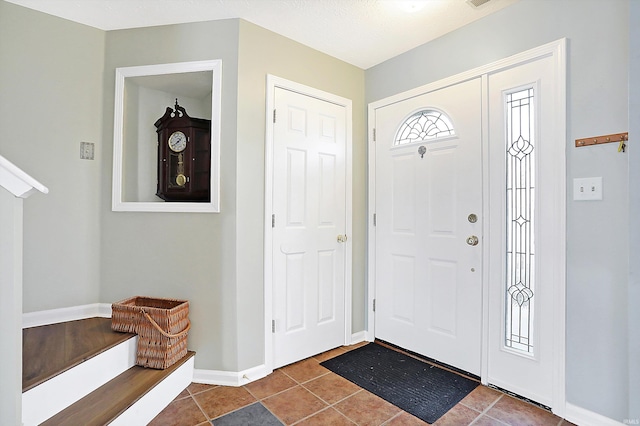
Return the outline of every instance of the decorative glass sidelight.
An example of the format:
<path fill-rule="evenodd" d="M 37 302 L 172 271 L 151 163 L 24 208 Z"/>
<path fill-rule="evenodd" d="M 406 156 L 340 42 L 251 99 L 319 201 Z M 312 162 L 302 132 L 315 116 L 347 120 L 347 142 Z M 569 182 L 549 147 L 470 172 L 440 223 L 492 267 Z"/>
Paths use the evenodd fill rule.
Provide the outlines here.
<path fill-rule="evenodd" d="M 534 234 L 535 218 L 535 171 L 534 92 L 533 88 L 527 88 L 506 95 L 506 221 L 506 281 L 505 304 L 505 346 L 533 356 L 534 350 L 534 336 L 535 248 Z"/>
<path fill-rule="evenodd" d="M 396 136 L 395 145 L 401 145 L 421 141 L 455 135 L 455 132 L 451 121 L 447 115 L 439 111 L 432 109 L 425 109 L 414 114 L 407 118 L 401 126 Z"/>

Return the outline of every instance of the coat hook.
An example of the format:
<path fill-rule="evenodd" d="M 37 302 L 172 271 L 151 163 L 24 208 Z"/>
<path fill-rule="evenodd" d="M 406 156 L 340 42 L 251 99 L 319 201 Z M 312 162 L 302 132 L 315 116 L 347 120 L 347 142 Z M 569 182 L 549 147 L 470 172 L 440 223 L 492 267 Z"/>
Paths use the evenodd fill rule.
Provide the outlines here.
<path fill-rule="evenodd" d="M 585 146 L 604 144 L 614 142 L 618 142 L 621 144 L 624 142 L 628 141 L 628 132 L 622 133 L 617 133 L 595 137 L 586 138 L 582 139 L 575 139 L 575 147 L 587 147 Z M 624 147 L 619 146 L 619 150 L 624 153 Z"/>

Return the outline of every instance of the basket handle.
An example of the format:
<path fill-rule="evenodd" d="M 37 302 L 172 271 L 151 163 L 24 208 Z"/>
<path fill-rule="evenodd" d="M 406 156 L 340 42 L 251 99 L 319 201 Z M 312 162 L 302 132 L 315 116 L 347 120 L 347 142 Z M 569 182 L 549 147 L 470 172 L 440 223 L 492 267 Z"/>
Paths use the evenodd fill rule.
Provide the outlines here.
<path fill-rule="evenodd" d="M 180 337 L 187 334 L 191 327 L 191 323 L 188 319 L 187 327 L 182 331 L 176 334 L 172 334 L 165 332 L 147 312 L 143 309 L 139 310 L 157 330 L 164 336 L 168 338 L 175 338 Z"/>

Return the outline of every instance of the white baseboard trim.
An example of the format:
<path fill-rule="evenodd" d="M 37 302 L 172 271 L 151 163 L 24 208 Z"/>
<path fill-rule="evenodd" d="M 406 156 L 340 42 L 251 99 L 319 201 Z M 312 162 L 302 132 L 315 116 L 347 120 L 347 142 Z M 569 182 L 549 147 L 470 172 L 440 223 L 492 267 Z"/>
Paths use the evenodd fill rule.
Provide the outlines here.
<path fill-rule="evenodd" d="M 193 382 L 197 383 L 206 384 L 239 387 L 265 377 L 272 372 L 264 364 L 242 371 L 238 372 L 214 370 L 196 369 L 194 371 Z M 357 344 L 367 340 L 367 334 L 365 330 L 352 334 L 350 345 Z"/>
<path fill-rule="evenodd" d="M 241 386 L 265 377 L 272 372 L 267 370 L 266 366 L 264 364 L 239 372 L 235 372 L 214 370 L 194 369 L 193 382 L 197 383 L 227 386 Z"/>
<path fill-rule="evenodd" d="M 351 334 L 351 341 L 350 345 L 352 345 L 363 342 L 368 340 L 367 338 L 367 334 L 366 330 L 364 330 L 359 332 Z"/>
<path fill-rule="evenodd" d="M 565 412 L 565 419 L 580 426 L 619 426 L 624 424 L 615 420 L 569 403 L 567 402 Z"/>
<path fill-rule="evenodd" d="M 96 317 L 111 318 L 111 304 L 103 303 L 90 304 L 56 309 L 41 311 L 27 313 L 23 313 L 22 322 L 22 328 L 27 328 L 45 325 Z"/>
<path fill-rule="evenodd" d="M 363 339 L 360 341 L 374 342 L 375 340 L 375 336 L 370 331 L 365 329 L 365 330 L 358 333 L 353 333 L 353 335 L 355 339 L 356 337 L 360 338 L 360 335 L 362 335 L 361 339 Z"/>

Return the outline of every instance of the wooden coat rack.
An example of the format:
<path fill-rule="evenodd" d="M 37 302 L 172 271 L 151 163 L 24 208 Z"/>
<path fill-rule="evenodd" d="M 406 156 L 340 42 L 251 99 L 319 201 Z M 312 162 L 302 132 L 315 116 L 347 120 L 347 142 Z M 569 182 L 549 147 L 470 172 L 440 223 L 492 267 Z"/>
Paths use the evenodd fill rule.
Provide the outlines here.
<path fill-rule="evenodd" d="M 600 136 L 580 139 L 575 139 L 575 147 L 581 147 L 608 143 L 612 143 L 614 142 L 619 143 L 619 152 L 624 152 L 625 147 L 628 140 L 628 131 L 623 133 L 619 133 Z"/>

